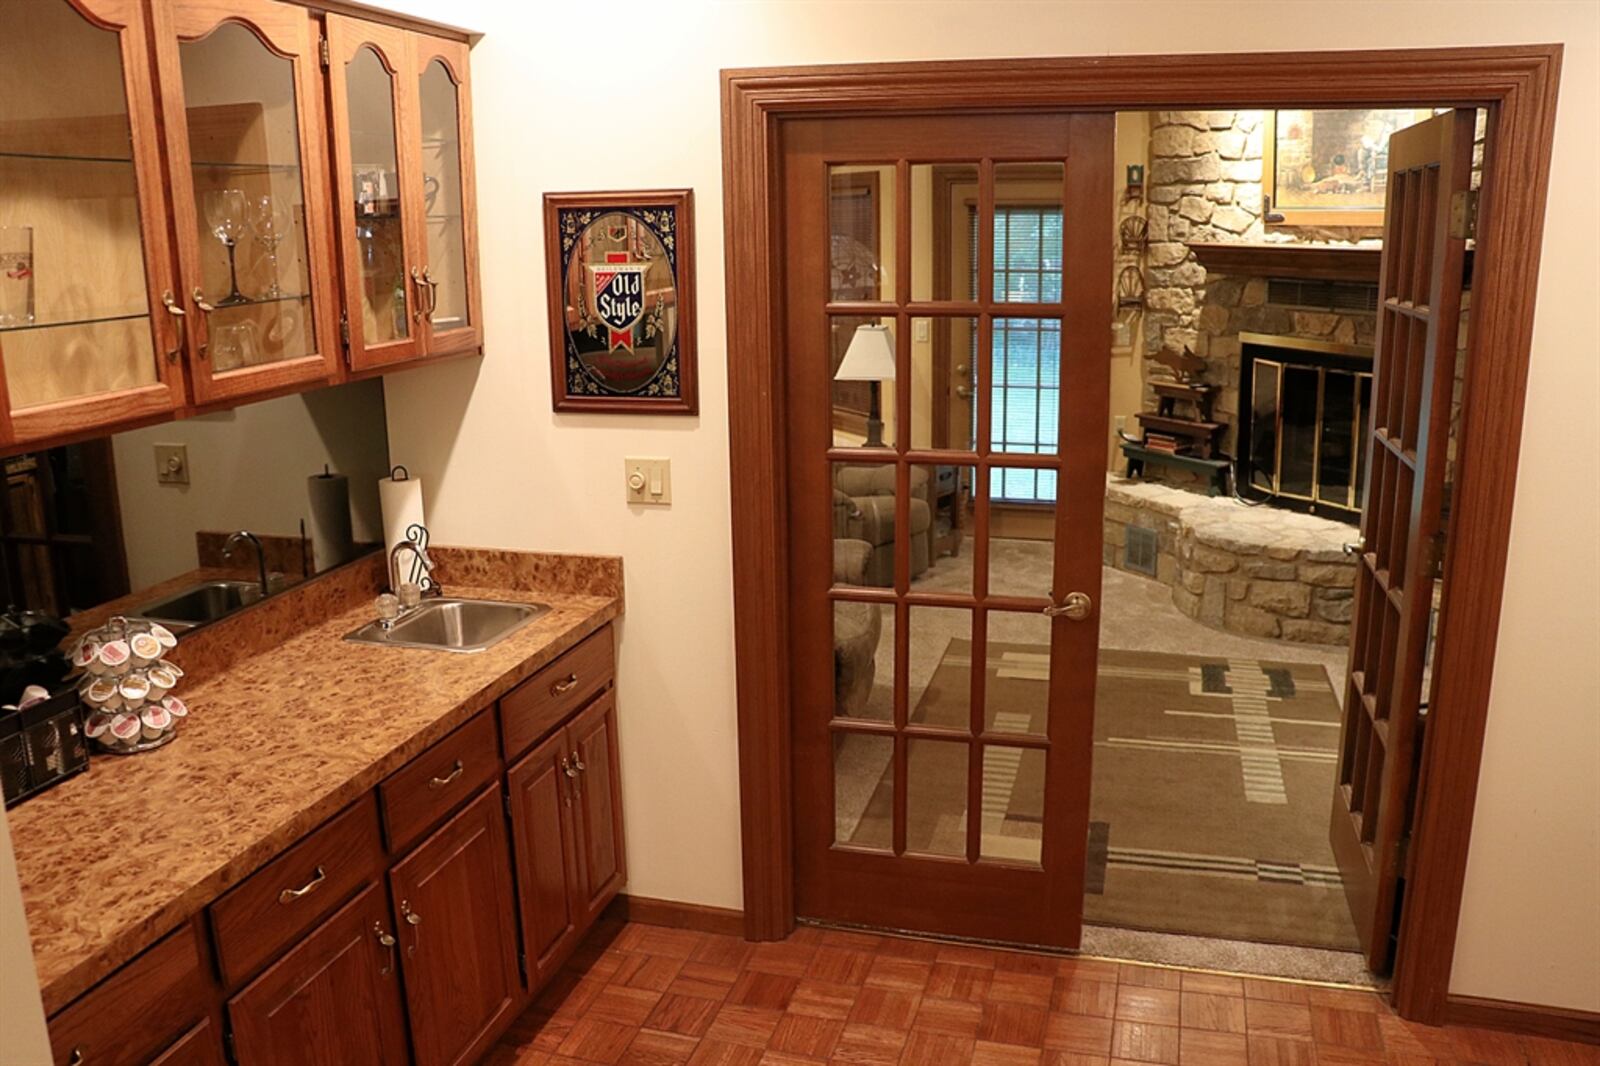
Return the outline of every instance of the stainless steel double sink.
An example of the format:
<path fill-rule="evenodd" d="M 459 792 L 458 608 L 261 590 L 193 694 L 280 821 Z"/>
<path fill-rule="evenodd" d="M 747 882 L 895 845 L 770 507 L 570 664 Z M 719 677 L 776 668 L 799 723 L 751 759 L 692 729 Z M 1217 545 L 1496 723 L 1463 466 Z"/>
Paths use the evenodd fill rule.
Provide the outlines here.
<path fill-rule="evenodd" d="M 495 645 L 529 622 L 550 611 L 549 605 L 495 601 L 440 598 L 423 602 L 385 626 L 382 620 L 371 621 L 345 636 L 348 641 L 395 647 L 418 648 L 464 653 L 480 652 Z"/>

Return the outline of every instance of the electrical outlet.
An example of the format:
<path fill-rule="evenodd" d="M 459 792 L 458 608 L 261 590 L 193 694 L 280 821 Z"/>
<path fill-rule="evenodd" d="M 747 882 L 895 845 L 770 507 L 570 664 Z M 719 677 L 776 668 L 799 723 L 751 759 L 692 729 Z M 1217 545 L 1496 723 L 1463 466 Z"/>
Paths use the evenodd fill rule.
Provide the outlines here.
<path fill-rule="evenodd" d="M 1126 431 L 1127 421 L 1127 416 L 1120 414 L 1115 416 L 1114 421 L 1115 429 L 1118 434 L 1122 434 Z"/>
<path fill-rule="evenodd" d="M 190 483 L 190 478 L 186 444 L 161 444 L 154 445 L 158 484 L 169 484 L 186 485 Z"/>
<path fill-rule="evenodd" d="M 667 505 L 671 503 L 671 485 L 670 460 L 665 458 L 630 458 L 625 458 L 625 484 L 627 501 L 634 504 Z"/>
<path fill-rule="evenodd" d="M 930 339 L 931 323 L 929 319 L 925 318 L 918 318 L 913 320 L 914 324 L 914 340 L 918 343 L 928 343 Z"/>

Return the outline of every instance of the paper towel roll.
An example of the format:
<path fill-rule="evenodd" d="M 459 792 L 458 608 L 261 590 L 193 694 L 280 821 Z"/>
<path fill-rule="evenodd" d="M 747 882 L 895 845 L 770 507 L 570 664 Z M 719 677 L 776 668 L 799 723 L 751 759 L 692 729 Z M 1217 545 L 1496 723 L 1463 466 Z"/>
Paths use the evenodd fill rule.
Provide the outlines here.
<path fill-rule="evenodd" d="M 320 572 L 347 561 L 354 553 L 348 481 L 346 475 L 325 473 L 307 477 L 307 488 L 310 506 L 310 527 L 315 570 Z"/>
<path fill-rule="evenodd" d="M 408 539 L 407 530 L 414 524 L 425 525 L 422 484 L 419 478 L 407 476 L 403 468 L 396 468 L 401 477 L 392 477 L 379 480 L 380 504 L 384 534 L 385 552 L 391 552 L 395 544 Z"/>

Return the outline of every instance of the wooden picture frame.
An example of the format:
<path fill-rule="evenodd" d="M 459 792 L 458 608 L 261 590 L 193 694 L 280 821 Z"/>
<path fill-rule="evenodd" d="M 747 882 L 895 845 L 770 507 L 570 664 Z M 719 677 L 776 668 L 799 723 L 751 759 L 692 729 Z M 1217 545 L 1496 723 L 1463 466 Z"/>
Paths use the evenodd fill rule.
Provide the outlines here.
<path fill-rule="evenodd" d="M 1374 174 L 1382 176 L 1387 150 L 1387 134 L 1381 151 L 1370 152 L 1363 160 L 1354 133 L 1348 161 L 1341 152 L 1332 159 L 1319 158 L 1311 143 L 1311 131 L 1319 115 L 1357 125 L 1367 121 L 1392 131 L 1432 117 L 1432 108 L 1351 108 L 1342 109 L 1281 109 L 1264 111 L 1262 129 L 1262 189 L 1268 208 L 1267 224 L 1275 226 L 1379 226 L 1383 225 L 1385 189 L 1368 187 Z M 1304 186 L 1291 189 L 1285 185 L 1282 166 L 1297 158 L 1305 168 Z M 1292 165 L 1287 173 L 1296 174 L 1299 168 Z"/>
<path fill-rule="evenodd" d="M 548 193 L 543 197 L 551 345 L 552 402 L 553 410 L 641 414 L 696 414 L 698 410 L 695 321 L 692 189 L 629 192 Z"/>

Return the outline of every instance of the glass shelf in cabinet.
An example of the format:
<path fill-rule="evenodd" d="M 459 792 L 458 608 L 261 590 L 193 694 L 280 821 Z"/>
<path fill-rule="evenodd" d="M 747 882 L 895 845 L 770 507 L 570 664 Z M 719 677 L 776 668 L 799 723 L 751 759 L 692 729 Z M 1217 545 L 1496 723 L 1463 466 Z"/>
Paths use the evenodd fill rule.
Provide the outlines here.
<path fill-rule="evenodd" d="M 149 317 L 148 310 L 83 318 L 45 321 L 36 317 L 34 321 L 9 325 L 0 325 L 0 333 L 35 331 L 89 326 L 107 323 L 145 319 Z"/>

